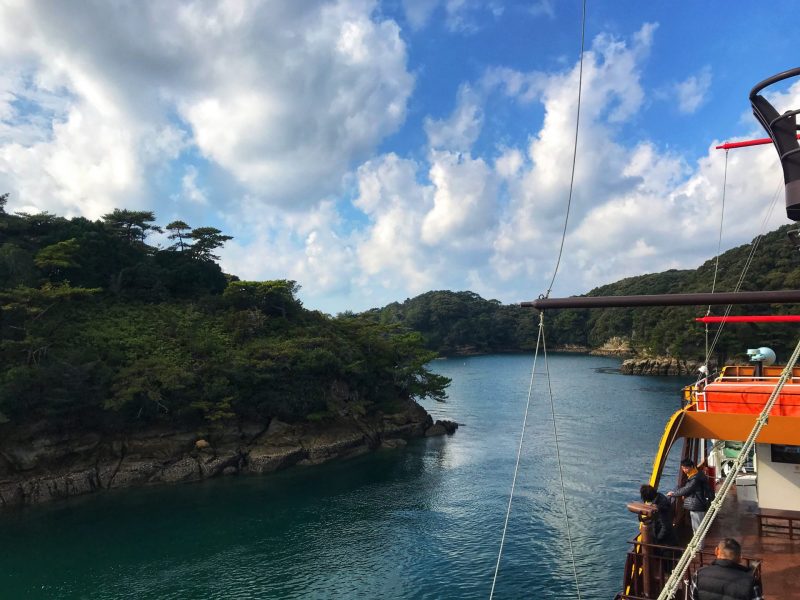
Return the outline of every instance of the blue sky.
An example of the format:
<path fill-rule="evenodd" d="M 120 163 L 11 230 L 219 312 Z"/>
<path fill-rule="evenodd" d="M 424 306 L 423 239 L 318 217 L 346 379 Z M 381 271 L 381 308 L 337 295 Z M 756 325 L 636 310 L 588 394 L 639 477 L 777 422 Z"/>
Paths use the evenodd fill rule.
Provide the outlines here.
<path fill-rule="evenodd" d="M 332 313 L 378 306 L 432 289 L 471 290 L 509 303 L 534 298 L 545 290 L 554 268 L 566 206 L 577 102 L 581 1 L 413 0 L 106 2 L 0 1 L 0 128 L 0 188 L 11 193 L 9 209 L 96 218 L 116 207 L 154 210 L 161 225 L 179 217 L 194 226 L 213 225 L 235 237 L 222 252 L 223 268 L 247 279 L 291 278 L 300 282 L 305 305 Z M 793 3 L 588 1 L 581 124 L 573 207 L 563 261 L 553 295 L 576 294 L 629 275 L 696 266 L 716 252 L 724 155 L 712 147 L 721 140 L 764 136 L 749 112 L 747 93 L 758 80 L 794 66 Z M 764 212 L 782 186 L 775 150 L 766 147 L 731 153 L 723 247 L 747 242 L 759 233 Z M 771 98 L 781 110 L 800 107 L 800 86 L 784 86 Z M 767 228 L 785 223 L 781 198 Z"/>

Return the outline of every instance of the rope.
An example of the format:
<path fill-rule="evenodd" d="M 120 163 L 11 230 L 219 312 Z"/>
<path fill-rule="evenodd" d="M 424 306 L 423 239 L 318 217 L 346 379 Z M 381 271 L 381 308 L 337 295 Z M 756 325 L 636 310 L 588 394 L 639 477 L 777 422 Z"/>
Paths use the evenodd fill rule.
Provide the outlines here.
<path fill-rule="evenodd" d="M 725 161 L 723 181 L 722 192 L 721 211 L 717 251 L 716 256 L 714 272 L 711 290 L 712 295 L 715 291 L 718 272 L 724 219 L 727 175 L 728 165 L 728 156 L 729 150 L 725 150 Z M 705 323 L 705 339 L 706 359 L 705 364 L 707 372 L 708 366 L 709 346 L 708 342 L 709 332 L 709 324 Z M 711 315 L 711 305 L 709 305 L 707 311 L 706 316 Z"/>
<path fill-rule="evenodd" d="M 573 194 L 580 120 L 586 21 L 586 0 L 582 1 L 581 38 L 577 109 L 573 152 L 567 208 L 558 256 L 554 272 L 546 293 L 544 297 L 549 297 L 558 272 L 563 252 Z M 531 375 L 522 428 L 509 498 L 490 595 L 490 600 L 493 598 L 503 550 L 520 461 L 532 392 L 535 370 L 540 344 L 542 345 L 547 366 L 546 348 L 544 346 L 543 328 L 544 324 L 544 313 L 540 312 L 539 330 Z M 581 598 L 566 502 L 563 473 L 561 462 L 549 370 L 546 365 L 556 448 L 564 510 L 567 526 L 567 532 L 575 582 L 579 600 Z"/>
<path fill-rule="evenodd" d="M 560 484 L 564 515 L 567 528 L 567 535 L 570 555 L 578 600 L 581 600 L 581 594 L 577 570 L 569 517 L 567 506 L 566 494 L 562 463 L 560 455 L 560 449 L 553 395 L 545 339 L 543 331 L 544 319 L 544 312 L 540 312 L 540 324 L 543 352 L 544 357 L 551 411 L 556 454 L 559 473 Z"/>
<path fill-rule="evenodd" d="M 531 373 L 528 394 L 524 414 L 522 428 L 520 436 L 516 461 L 513 473 L 512 482 L 503 528 L 498 555 L 489 598 L 492 599 L 495 589 L 508 525 L 520 462 L 530 405 L 537 360 L 543 334 L 542 319 L 540 316 L 540 325 Z"/>
<path fill-rule="evenodd" d="M 564 246 L 573 194 L 576 165 L 581 103 L 583 65 L 585 42 L 586 16 L 586 0 L 583 0 L 582 7 L 581 40 L 581 44 L 579 68 L 578 97 L 572 165 L 571 172 L 567 208 L 559 251 L 557 260 L 553 275 L 544 297 L 549 297 L 558 272 L 562 256 Z"/>
<path fill-rule="evenodd" d="M 726 497 L 763 427 L 768 423 L 769 415 L 784 385 L 793 373 L 793 369 L 800 355 L 800 339 L 795 349 L 784 369 L 771 395 L 757 419 L 753 429 L 744 443 L 734 463 L 733 467 L 726 477 L 718 494 L 712 502 L 703 519 L 657 599 L 666 600 L 674 598 L 678 587 L 693 558 L 701 550 L 700 545 L 711 527 Z"/>
<path fill-rule="evenodd" d="M 771 203 L 766 211 L 760 227 L 759 233 L 753 242 L 751 249 L 734 290 L 734 292 L 738 292 L 742 285 L 747 272 L 753 260 L 756 251 L 760 243 L 764 236 L 767 225 L 775 208 L 780 190 L 783 185 L 781 181 L 774 195 Z M 725 321 L 723 321 L 718 328 L 715 336 L 710 348 L 707 349 L 704 364 L 708 364 L 710 358 L 725 326 Z M 732 305 L 728 305 L 723 316 L 728 317 L 732 309 Z"/>

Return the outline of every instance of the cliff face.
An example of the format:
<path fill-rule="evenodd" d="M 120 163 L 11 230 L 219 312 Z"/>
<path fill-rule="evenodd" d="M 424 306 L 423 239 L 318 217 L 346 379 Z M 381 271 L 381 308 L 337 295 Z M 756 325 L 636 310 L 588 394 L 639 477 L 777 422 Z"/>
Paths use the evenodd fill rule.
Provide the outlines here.
<path fill-rule="evenodd" d="M 295 465 L 314 465 L 336 458 L 350 457 L 382 447 L 399 447 L 411 438 L 452 433 L 458 425 L 448 422 L 433 423 L 425 409 L 410 400 L 400 413 L 362 417 L 342 417 L 328 422 L 289 424 L 274 420 L 268 423 L 249 423 L 232 426 L 200 439 L 195 431 L 178 431 L 153 428 L 126 435 L 110 436 L 92 432 L 47 431 L 43 424 L 12 432 L 0 440 L 0 510 L 95 492 L 106 489 L 202 480 L 213 477 L 238 474 L 263 474 Z"/>
<path fill-rule="evenodd" d="M 623 361 L 621 368 L 622 374 L 640 375 L 683 376 L 693 376 L 698 374 L 698 370 L 702 363 L 700 361 L 684 360 L 676 358 L 662 357 L 654 357 L 652 358 L 632 358 Z"/>

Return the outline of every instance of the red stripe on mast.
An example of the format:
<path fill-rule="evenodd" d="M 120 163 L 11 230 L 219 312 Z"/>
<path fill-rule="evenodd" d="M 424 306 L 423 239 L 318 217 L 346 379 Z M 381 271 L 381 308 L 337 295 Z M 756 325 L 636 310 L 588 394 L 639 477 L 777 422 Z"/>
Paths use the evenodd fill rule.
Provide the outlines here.
<path fill-rule="evenodd" d="M 800 322 L 800 315 L 762 315 L 758 316 L 730 316 L 726 317 L 718 316 L 709 316 L 696 318 L 696 322 L 709 323 L 718 323 L 722 322 L 739 323 L 774 322 Z"/>
<path fill-rule="evenodd" d="M 761 138 L 759 139 L 749 140 L 738 142 L 731 142 L 722 144 L 715 147 L 717 149 L 723 149 L 727 150 L 732 149 L 759 145 L 772 144 L 772 138 Z M 798 134 L 796 139 L 800 139 L 800 134 Z"/>

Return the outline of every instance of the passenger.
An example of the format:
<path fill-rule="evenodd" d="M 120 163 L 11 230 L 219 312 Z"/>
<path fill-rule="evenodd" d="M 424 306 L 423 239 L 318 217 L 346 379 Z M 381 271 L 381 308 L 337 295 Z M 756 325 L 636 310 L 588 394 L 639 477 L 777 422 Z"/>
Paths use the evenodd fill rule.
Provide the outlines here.
<path fill-rule="evenodd" d="M 667 493 L 667 497 L 684 497 L 684 508 L 689 511 L 692 530 L 696 532 L 705 515 L 706 511 L 708 507 L 706 503 L 707 489 L 710 488 L 710 484 L 705 474 L 697 469 L 694 463 L 691 459 L 687 458 L 681 461 L 681 469 L 688 479 L 685 485 Z"/>
<path fill-rule="evenodd" d="M 659 492 L 651 485 L 645 484 L 640 487 L 640 495 L 643 502 L 650 503 L 656 506 L 657 510 L 652 520 L 653 524 L 653 540 L 655 544 L 667 546 L 677 546 L 677 538 L 673 526 L 673 515 L 672 504 L 669 499 Z"/>
<path fill-rule="evenodd" d="M 715 548 L 716 559 L 709 565 L 700 569 L 693 575 L 690 590 L 690 600 L 715 600 L 719 599 L 736 600 L 763 600 L 762 592 L 760 584 L 756 579 L 753 570 L 740 564 L 741 554 L 741 546 L 734 538 L 725 538 Z"/>

